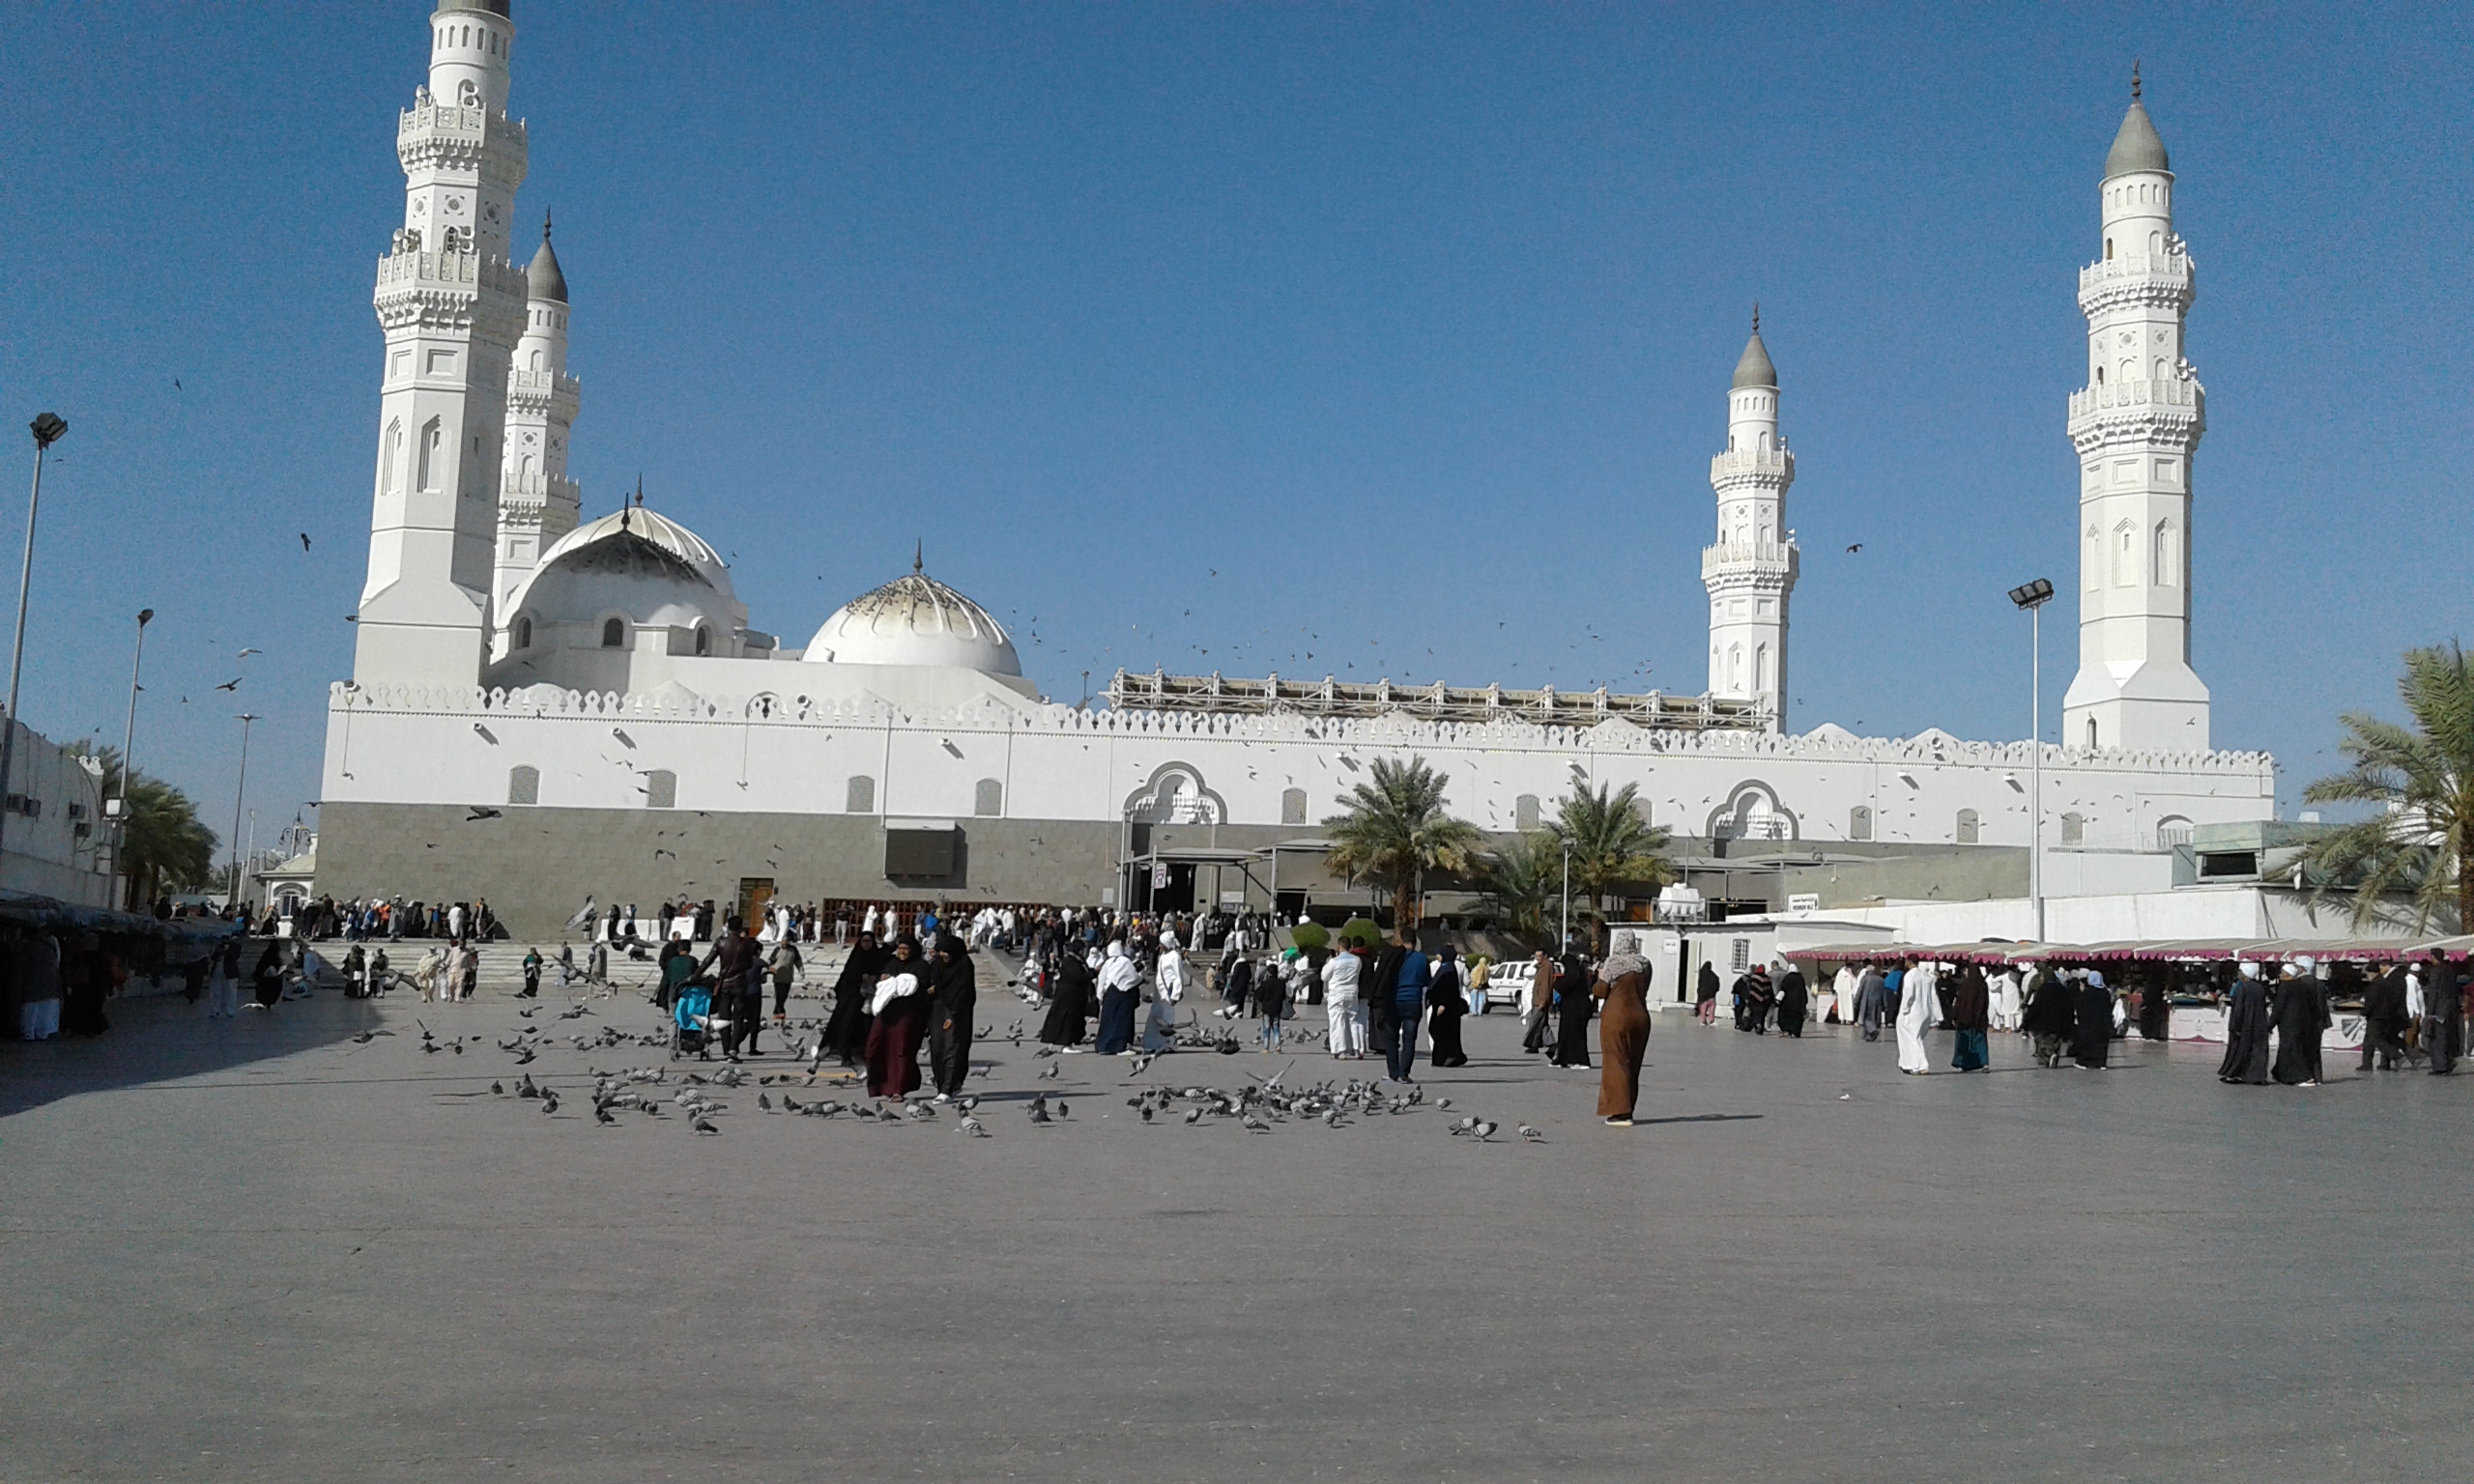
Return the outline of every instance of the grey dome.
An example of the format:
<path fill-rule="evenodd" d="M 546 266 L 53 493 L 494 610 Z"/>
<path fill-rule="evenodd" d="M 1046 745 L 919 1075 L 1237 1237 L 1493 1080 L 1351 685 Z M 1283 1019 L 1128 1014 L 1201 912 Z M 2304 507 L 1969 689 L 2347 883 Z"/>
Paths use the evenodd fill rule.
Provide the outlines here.
<path fill-rule="evenodd" d="M 566 303 L 568 300 L 567 286 L 551 243 L 548 224 L 546 220 L 543 241 L 527 271 L 528 294 L 530 299 Z"/>
<path fill-rule="evenodd" d="M 1758 387 L 1775 388 L 1778 384 L 1775 370 L 1756 327 L 1747 343 L 1733 375 L 1732 389 Z"/>
<path fill-rule="evenodd" d="M 2106 159 L 2105 179 L 2137 172 L 2171 172 L 2167 151 L 2149 116 L 2140 101 L 2133 100 Z"/>

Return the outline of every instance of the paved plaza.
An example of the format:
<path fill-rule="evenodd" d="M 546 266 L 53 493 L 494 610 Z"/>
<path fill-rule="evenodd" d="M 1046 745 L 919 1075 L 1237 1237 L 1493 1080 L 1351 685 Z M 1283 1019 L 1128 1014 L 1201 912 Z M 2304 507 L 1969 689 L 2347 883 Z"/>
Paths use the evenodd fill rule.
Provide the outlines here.
<path fill-rule="evenodd" d="M 1658 1017 L 1639 1127 L 1609 1130 L 1593 1118 L 1596 1079 L 1522 1057 L 1510 1016 L 1468 1020 L 1471 1067 L 1426 1074 L 1427 1106 L 1342 1124 L 1140 1121 L 1126 1103 L 1144 1085 L 1234 1087 L 1291 1059 L 1180 1053 L 1129 1081 L 1125 1062 L 984 1044 L 986 1139 L 963 1136 L 953 1115 L 897 1126 L 763 1113 L 752 1079 L 700 1137 L 682 1115 L 595 1124 L 584 1070 L 672 1064 L 634 1043 L 578 1053 L 560 1038 L 659 1025 L 636 996 L 570 1002 L 550 992 L 545 1050 L 524 1070 L 568 1095 L 553 1116 L 512 1095 L 516 1004 L 317 999 L 213 1023 L 176 998 L 120 1001 L 101 1041 L 0 1045 L 0 1195 L 8 1276 L 0 1361 L 0 1476 L 10 1480 L 1309 1480 L 2409 1479 L 2455 1471 L 2474 1412 L 2462 1312 L 2474 1080 L 2351 1073 L 2314 1091 L 2220 1086 L 2208 1048 L 2121 1044 L 2114 1071 L 2036 1071 L 2014 1038 L 1997 1037 L 1995 1075 L 1900 1077 L 1891 1047 L 1828 1028 L 1799 1042 Z M 1463 1111 L 1502 1123 L 1490 1144 L 1448 1132 Z M 1035 1089 L 1070 1104 L 1049 1127 L 1024 1116 Z M 416 1018 L 466 1050 L 423 1054 Z M 1322 1078 L 1335 1065 L 1309 1051 L 1286 1079 Z M 993 993 L 982 1013 L 1000 1035 L 1019 1017 Z"/>

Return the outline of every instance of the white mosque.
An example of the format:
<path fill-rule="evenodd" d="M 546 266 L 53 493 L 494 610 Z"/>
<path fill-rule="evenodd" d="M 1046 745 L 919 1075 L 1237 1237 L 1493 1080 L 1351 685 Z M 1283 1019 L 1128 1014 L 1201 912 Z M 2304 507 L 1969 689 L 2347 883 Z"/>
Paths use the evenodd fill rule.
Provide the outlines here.
<path fill-rule="evenodd" d="M 1450 777 L 1453 812 L 1492 832 L 1532 828 L 1575 783 L 1631 785 L 1689 853 L 1846 862 L 1929 859 L 1951 891 L 2010 878 L 2040 831 L 2049 891 L 2162 886 L 2192 829 L 2271 819 L 2274 765 L 2266 755 L 2210 750 L 2207 691 L 2189 666 L 2191 459 L 2204 424 L 2204 398 L 2182 345 L 2195 270 L 2172 223 L 2172 172 L 2136 93 L 2100 183 L 2102 255 L 2079 273 L 2090 381 L 2068 398 L 2067 431 L 2082 459 L 2081 653 L 2060 745 L 1857 737 L 1833 725 L 1787 732 L 1789 607 L 1799 561 L 1785 504 L 1797 465 L 1781 430 L 1779 379 L 1755 324 L 1728 390 L 1726 444 L 1711 464 L 1718 528 L 1701 562 L 1710 601 L 1709 694 L 1685 697 L 1119 673 L 1100 710 L 1046 699 L 1000 622 L 919 567 L 834 610 L 800 646 L 755 628 L 714 546 L 633 497 L 590 522 L 566 466 L 582 390 L 567 369 L 572 298 L 546 226 L 527 268 L 512 256 L 528 126 L 507 112 L 515 28 L 505 0 L 443 0 L 430 21 L 429 77 L 398 123 L 406 214 L 378 265 L 375 308 L 386 338 L 368 577 L 360 604 L 353 676 L 331 690 L 316 885 L 334 896 L 486 897 L 520 930 L 550 927 L 582 901 L 852 898 L 1268 905 L 1343 887 L 1322 875 L 1314 827 L 1374 756 L 1422 755 Z"/>

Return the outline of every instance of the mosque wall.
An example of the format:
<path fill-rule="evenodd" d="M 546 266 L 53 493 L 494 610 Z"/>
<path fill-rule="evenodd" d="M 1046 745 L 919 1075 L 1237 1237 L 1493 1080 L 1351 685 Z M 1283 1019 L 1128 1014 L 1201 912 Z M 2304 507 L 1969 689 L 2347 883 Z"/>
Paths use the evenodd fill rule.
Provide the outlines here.
<path fill-rule="evenodd" d="M 885 820 L 961 824 L 968 853 L 957 879 L 922 886 L 961 898 L 1096 900 L 1113 883 L 1127 822 L 1218 833 L 1230 847 L 1309 836 L 1378 757 L 1422 756 L 1449 777 L 1453 812 L 1490 832 L 1509 833 L 1546 815 L 1574 784 L 1638 785 L 1652 819 L 1680 835 L 1792 842 L 2025 847 L 2031 753 L 2026 744 L 1971 744 L 1935 732 L 1908 739 L 1648 731 L 1620 722 L 1584 728 L 1317 717 L 1167 715 L 986 704 L 926 716 L 872 705 L 758 706 L 733 699 L 336 688 L 331 708 L 319 890 L 336 893 L 486 895 L 511 922 L 538 930 L 529 900 L 561 920 L 589 894 L 652 905 L 687 884 L 769 874 L 790 895 L 862 896 L 885 891 L 879 830 Z M 2272 818 L 2273 774 L 2262 754 L 2091 754 L 2046 748 L 2047 847 L 2154 851 L 2168 832 L 2192 824 Z M 715 842 L 708 867 L 697 866 L 675 836 Z M 470 805 L 501 811 L 497 819 L 469 820 Z"/>

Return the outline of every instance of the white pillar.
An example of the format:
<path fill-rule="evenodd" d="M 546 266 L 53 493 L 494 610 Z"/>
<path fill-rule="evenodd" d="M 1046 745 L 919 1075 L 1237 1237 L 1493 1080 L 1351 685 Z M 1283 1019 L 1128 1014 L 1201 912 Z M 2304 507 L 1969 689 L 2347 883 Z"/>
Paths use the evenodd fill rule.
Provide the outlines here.
<path fill-rule="evenodd" d="M 2080 456 L 2080 665 L 2064 699 L 2064 746 L 2183 753 L 2209 749 L 2209 693 L 2190 665 L 2192 457 L 2204 430 L 2204 392 L 2185 356 L 2185 319 L 2195 295 L 2195 265 L 2172 225 L 2173 177 L 2164 146 L 2141 101 L 2134 72 L 2133 100 L 2109 155 L 2102 191 L 2102 256 L 2080 272 L 2079 303 L 2088 323 L 2088 383 L 2070 398 L 2068 431 Z"/>
<path fill-rule="evenodd" d="M 389 252 L 379 261 L 374 305 L 387 340 L 368 572 L 358 615 L 355 677 L 361 684 L 473 685 L 478 681 L 486 627 L 509 358 L 526 314 L 524 279 L 505 255 L 515 192 L 527 170 L 526 128 L 504 112 L 513 27 L 503 0 L 445 0 L 432 17 L 429 81 L 399 119 L 397 153 L 406 176 L 406 213 Z"/>
<path fill-rule="evenodd" d="M 1703 555 L 1703 579 L 1711 598 L 1709 692 L 1716 698 L 1753 702 L 1767 713 L 1772 732 L 1783 728 L 1786 715 L 1789 600 L 1798 569 L 1798 551 L 1784 522 L 1784 499 L 1795 476 L 1795 460 L 1779 431 L 1777 377 L 1760 335 L 1756 307 L 1752 333 L 1737 367 L 1729 396 L 1728 448 L 1712 461 L 1711 478 L 1717 503 L 1717 538 Z"/>

